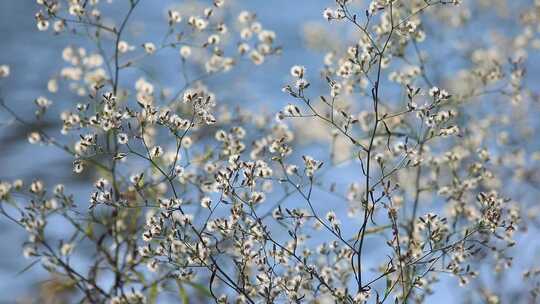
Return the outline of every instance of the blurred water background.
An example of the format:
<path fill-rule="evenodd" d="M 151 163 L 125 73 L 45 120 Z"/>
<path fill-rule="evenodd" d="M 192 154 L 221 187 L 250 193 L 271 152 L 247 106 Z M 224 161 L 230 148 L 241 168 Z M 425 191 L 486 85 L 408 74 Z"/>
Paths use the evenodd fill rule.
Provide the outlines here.
<path fill-rule="evenodd" d="M 327 37 L 333 33 L 347 39 L 351 33 L 344 27 L 330 27 L 322 17 L 323 8 L 333 5 L 331 0 L 253 0 L 235 2 L 240 6 L 256 13 L 262 24 L 276 32 L 278 44 L 283 46 L 282 56 L 269 58 L 265 65 L 253 70 L 248 64 L 241 64 L 230 73 L 212 78 L 205 83 L 219 92 L 219 100 L 229 104 L 268 112 L 280 109 L 291 100 L 279 90 L 289 81 L 289 68 L 295 64 L 304 64 L 312 78 L 317 77 L 324 55 L 323 48 L 333 41 Z M 0 0 L 0 63 L 11 65 L 11 76 L 2 82 L 0 93 L 17 113 L 31 122 L 34 109 L 34 98 L 43 95 L 54 101 L 53 108 L 39 127 L 44 127 L 51 134 L 60 138 L 58 119 L 59 110 L 68 106 L 72 107 L 81 99 L 63 90 L 52 96 L 46 92 L 48 77 L 65 65 L 61 57 L 62 49 L 67 45 L 86 45 L 83 39 L 64 34 L 57 37 L 37 31 L 33 15 L 38 10 L 34 0 Z M 30 131 L 13 122 L 9 116 L 0 111 L 0 180 L 45 178 L 46 184 L 65 183 L 83 205 L 87 203 L 90 189 L 82 183 L 91 177 L 77 177 L 72 174 L 71 159 L 50 146 L 37 148 L 26 143 L 26 134 Z M 17 276 L 30 262 L 22 257 L 21 250 L 26 233 L 0 218 L 0 301 L 11 304 L 17 298 L 32 295 L 40 281 L 48 278 L 39 266 Z M 147 41 L 159 41 L 165 30 L 167 8 L 180 1 L 156 0 L 143 0 L 134 15 L 135 24 L 131 24 L 130 42 L 139 45 Z M 511 19 L 505 24 L 485 16 L 473 22 L 466 31 L 436 36 L 427 40 L 423 47 L 438 50 L 432 60 L 440 70 L 458 69 L 464 64 L 462 59 L 453 57 L 454 49 L 437 48 L 438 43 L 449 39 L 458 41 L 466 35 L 474 35 L 496 23 L 510 33 L 514 24 Z M 170 54 L 165 53 L 143 64 L 141 68 L 163 86 L 173 88 L 182 86 L 178 65 L 169 63 Z M 454 303 L 455 283 L 443 280 L 437 293 L 429 299 L 428 303 Z M 524 257 L 533 257 L 538 248 L 537 244 L 523 249 L 520 254 Z M 338 182 L 356 177 L 358 172 L 351 172 L 346 175 L 332 176 Z M 323 84 L 317 79 L 313 79 L 316 92 L 323 92 Z M 328 152 L 314 146 L 310 148 L 314 154 Z M 112 16 L 121 12 L 121 7 L 113 6 Z M 533 74 L 538 71 L 540 65 L 529 67 Z M 515 1 L 516 9 L 527 1 Z M 478 43 L 490 38 L 479 35 Z M 427 28 L 428 36 L 437 30 Z M 427 71 L 435 77 L 438 71 Z M 228 90 L 218 90 L 223 86 L 227 86 Z M 127 84 L 130 80 L 129 74 L 125 80 Z M 528 195 L 539 195 L 533 192 Z"/>

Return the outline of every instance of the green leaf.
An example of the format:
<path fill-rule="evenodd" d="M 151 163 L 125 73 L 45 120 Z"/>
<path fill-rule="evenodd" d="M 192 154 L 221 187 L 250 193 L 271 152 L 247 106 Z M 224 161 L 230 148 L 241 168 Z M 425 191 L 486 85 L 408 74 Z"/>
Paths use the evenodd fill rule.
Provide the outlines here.
<path fill-rule="evenodd" d="M 143 284 L 147 283 L 146 282 L 145 278 L 143 274 L 137 271 L 134 271 L 135 275 L 138 277 L 139 281 Z"/>
<path fill-rule="evenodd" d="M 85 230 L 86 235 L 91 238 L 92 238 L 94 233 L 93 233 L 94 231 L 93 226 L 94 226 L 92 222 L 89 222 Z"/>
<path fill-rule="evenodd" d="M 392 283 L 393 283 L 391 278 L 390 275 L 387 275 L 386 278 L 386 286 L 384 294 L 384 297 L 387 297 L 390 293 L 392 289 Z"/>
<path fill-rule="evenodd" d="M 157 303 L 158 291 L 158 286 L 156 281 L 155 283 L 153 283 L 150 289 L 149 296 L 149 302 L 147 302 L 151 304 L 155 304 Z"/>
<path fill-rule="evenodd" d="M 189 303 L 189 299 L 186 291 L 180 280 L 176 280 L 179 290 L 179 296 L 182 301 L 182 303 L 187 304 Z"/>
<path fill-rule="evenodd" d="M 198 293 L 206 297 L 212 298 L 212 293 L 211 295 L 210 291 L 205 285 L 191 282 L 184 282 L 195 289 L 196 289 Z"/>

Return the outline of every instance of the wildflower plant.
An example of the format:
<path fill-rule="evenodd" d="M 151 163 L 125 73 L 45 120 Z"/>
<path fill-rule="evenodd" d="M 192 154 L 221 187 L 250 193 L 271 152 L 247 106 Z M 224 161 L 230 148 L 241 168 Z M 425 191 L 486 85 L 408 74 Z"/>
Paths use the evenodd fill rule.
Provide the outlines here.
<path fill-rule="evenodd" d="M 66 89 L 81 101 L 61 111 L 59 136 L 39 127 L 28 132 L 26 141 L 40 149 L 55 149 L 71 158 L 72 176 L 89 176 L 93 180 L 85 184 L 91 195 L 83 199 L 64 185 L 47 185 L 44 177 L 0 181 L 0 211 L 5 220 L 28 231 L 22 254 L 74 289 L 77 300 L 83 303 L 153 303 L 172 299 L 189 303 L 422 303 L 440 287 L 439 280 L 448 280 L 482 302 L 501 303 L 506 295 L 485 282 L 511 272 L 516 247 L 521 248 L 516 236 L 537 220 L 538 208 L 515 188 L 537 187 L 537 147 L 528 144 L 539 126 L 529 112 L 538 109 L 538 95 L 526 80 L 527 55 L 537 50 L 540 2 L 526 1 L 519 20 L 514 21 L 520 32 L 514 37 L 494 37 L 483 46 L 464 45 L 458 55 L 466 64 L 462 71 L 438 72 L 425 41 L 465 27 L 475 9 L 490 15 L 489 1 L 419 0 L 328 1 L 328 8 L 321 8 L 321 18 L 329 28 L 336 27 L 344 37 L 326 50 L 320 71 L 298 64 L 283 72 L 286 82 L 282 88 L 283 110 L 272 113 L 229 108 L 221 98 L 228 88 L 213 91 L 206 81 L 237 68 L 255 69 L 282 53 L 279 35 L 258 20 L 257 15 L 225 0 L 195 1 L 196 6 L 166 9 L 163 36 L 139 43 L 128 33 L 142 0 L 120 0 L 122 14 L 108 14 L 112 1 L 82 0 L 38 0 L 39 9 L 35 15 L 37 29 L 52 37 L 76 35 L 84 37 L 86 46 L 68 45 L 60 55 L 66 64 L 47 82 L 48 95 Z M 180 64 L 183 83 L 173 90 L 166 90 L 139 66 L 164 52 L 175 55 L 168 59 Z M 30 118 L 19 114 L 8 96 L 0 96 L 0 106 L 15 125 L 32 126 Z M 533 266 L 522 274 L 530 292 L 522 299 L 539 300 L 538 270 Z M 35 120 L 42 121 L 56 104 L 52 97 L 35 96 Z M 11 77 L 10 66 L 0 64 L 0 88 L 4 78 Z M 501 109 L 495 116 L 484 116 L 486 106 Z M 50 233 L 58 225 L 66 227 L 61 235 Z M 314 141 L 317 153 L 312 153 L 305 141 Z"/>

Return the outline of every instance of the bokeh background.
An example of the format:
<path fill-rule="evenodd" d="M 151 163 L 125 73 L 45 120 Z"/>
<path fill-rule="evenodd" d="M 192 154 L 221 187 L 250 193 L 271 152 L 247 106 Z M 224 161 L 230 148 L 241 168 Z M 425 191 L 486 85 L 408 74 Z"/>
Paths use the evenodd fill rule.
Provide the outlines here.
<path fill-rule="evenodd" d="M 353 35 L 349 27 L 329 25 L 322 17 L 322 11 L 333 4 L 331 0 L 237 0 L 233 4 L 256 13 L 262 25 L 276 32 L 278 45 L 284 46 L 282 54 L 268 59 L 259 69 L 252 69 L 249 63 L 242 63 L 231 72 L 214 77 L 204 82 L 219 94 L 220 100 L 231 105 L 259 111 L 277 111 L 291 101 L 280 89 L 289 81 L 289 68 L 295 64 L 305 65 L 313 82 L 314 92 L 324 92 L 324 83 L 317 79 L 325 52 L 346 42 Z M 11 68 L 11 76 L 1 82 L 0 92 L 7 104 L 23 117 L 32 122 L 35 97 L 44 95 L 54 101 L 54 105 L 43 121 L 34 128 L 44 128 L 52 135 L 60 137 L 59 113 L 62 108 L 76 104 L 81 98 L 63 89 L 53 95 L 47 92 L 47 79 L 65 65 L 60 53 L 68 45 L 88 45 L 84 38 L 66 34 L 55 37 L 50 33 L 45 34 L 38 31 L 33 16 L 38 8 L 33 0 L 0 0 L 0 64 L 8 64 Z M 26 142 L 26 135 L 30 130 L 19 125 L 4 112 L 0 111 L 0 180 L 43 178 L 48 186 L 62 182 L 84 205 L 88 200 L 90 189 L 85 183 L 92 180 L 92 176 L 76 176 L 72 174 L 71 159 L 50 147 L 35 148 Z M 507 1 L 505 10 L 481 14 L 474 11 L 470 23 L 461 31 L 441 31 L 436 24 L 427 24 L 428 39 L 421 46 L 431 54 L 429 75 L 438 82 L 445 82 L 441 75 L 446 76 L 467 66 L 467 59 L 455 55 L 460 51 L 462 41 L 475 41 L 479 47 L 491 40 L 489 33 L 496 32 L 510 36 L 518 32 L 516 19 L 521 9 L 533 2 L 526 0 Z M 0 301 L 7 303 L 35 295 L 41 283 L 49 278 L 39 266 L 18 275 L 30 262 L 22 257 L 21 250 L 26 233 L 0 218 Z M 137 45 L 161 38 L 165 30 L 167 9 L 183 1 L 143 0 L 135 12 L 127 34 L 132 44 Z M 171 63 L 170 58 L 176 55 L 174 49 L 163 53 L 137 67 L 162 87 L 175 88 L 181 86 L 178 62 Z M 533 230 L 517 239 L 529 245 L 520 247 L 515 267 L 510 273 L 518 279 L 504 280 L 509 293 L 519 291 L 520 272 L 537 256 L 540 243 Z M 428 303 L 456 303 L 456 282 L 442 280 L 435 294 L 428 299 Z M 515 186 L 512 193 L 531 201 L 540 196 L 537 184 Z M 540 67 L 538 54 L 530 54 L 526 83 L 537 84 Z M 328 152 L 320 145 L 307 141 L 303 145 L 315 155 Z M 355 174 L 341 171 L 340 175 L 330 176 L 338 182 L 351 179 Z M 487 106 L 476 110 L 490 115 L 502 108 Z M 538 149 L 538 142 L 518 143 L 530 150 Z M 112 5 L 111 16 L 121 12 L 122 6 Z M 131 76 L 127 73 L 125 80 L 127 84 L 139 71 L 134 71 Z M 63 227 L 57 227 L 60 234 Z"/>

